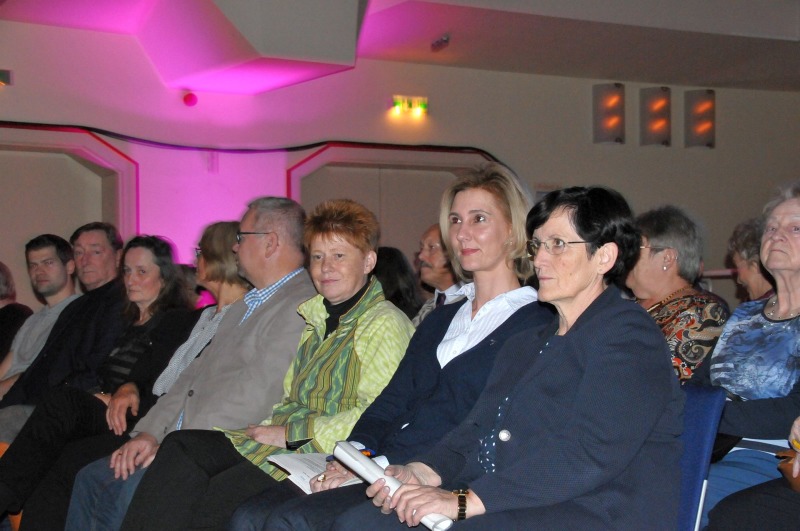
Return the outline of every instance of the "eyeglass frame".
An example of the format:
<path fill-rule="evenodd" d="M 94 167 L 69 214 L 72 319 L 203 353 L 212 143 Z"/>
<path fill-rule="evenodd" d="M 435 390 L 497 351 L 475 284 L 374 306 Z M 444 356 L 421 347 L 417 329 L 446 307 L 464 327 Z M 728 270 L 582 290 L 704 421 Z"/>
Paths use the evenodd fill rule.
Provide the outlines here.
<path fill-rule="evenodd" d="M 530 257 L 535 257 L 542 245 L 544 245 L 546 252 L 552 256 L 557 256 L 563 253 L 567 248 L 567 245 L 572 244 L 588 244 L 595 243 L 592 241 L 566 241 L 560 238 L 552 237 L 545 240 L 538 240 L 537 238 L 533 238 L 526 241 L 525 247 L 527 252 Z M 557 252 L 553 252 L 550 246 L 547 242 L 549 240 L 558 240 L 563 241 L 565 245 Z M 538 241 L 539 245 L 534 247 L 534 241 Z"/>
<path fill-rule="evenodd" d="M 194 250 L 195 254 L 195 258 L 198 259 L 202 256 L 203 253 L 201 248 L 199 247 L 195 247 Z"/>
<path fill-rule="evenodd" d="M 262 232 L 252 231 L 237 231 L 236 236 L 237 245 L 242 243 L 242 236 L 245 235 L 265 235 L 270 234 L 275 232 L 273 231 Z"/>

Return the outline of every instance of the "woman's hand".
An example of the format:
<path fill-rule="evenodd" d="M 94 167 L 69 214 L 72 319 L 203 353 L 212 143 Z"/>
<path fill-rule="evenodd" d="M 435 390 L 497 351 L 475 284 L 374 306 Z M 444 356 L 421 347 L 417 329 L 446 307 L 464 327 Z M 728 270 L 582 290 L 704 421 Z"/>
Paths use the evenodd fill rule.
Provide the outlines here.
<path fill-rule="evenodd" d="M 137 416 L 140 400 L 138 388 L 135 384 L 130 382 L 120 386 L 107 403 L 106 419 L 109 427 L 116 435 L 122 435 L 125 431 L 127 427 L 126 415 L 129 407 L 133 416 Z"/>
<path fill-rule="evenodd" d="M 457 519 L 458 509 L 458 498 L 452 492 L 435 487 L 415 485 L 408 484 L 399 488 L 392 497 L 389 507 L 389 512 L 394 509 L 401 523 L 407 523 L 410 527 L 419 525 L 423 517 L 433 513 L 442 515 L 453 520 Z M 386 509 L 382 506 L 381 511 L 388 515 Z"/>
<path fill-rule="evenodd" d="M 424 464 L 416 462 L 405 465 L 391 465 L 386 468 L 386 475 L 394 477 L 404 484 L 403 486 L 410 485 L 421 485 L 438 487 L 441 483 L 441 479 L 431 468 Z M 383 514 L 388 514 L 395 508 L 392 504 L 392 498 L 389 494 L 389 488 L 385 486 L 385 481 L 380 479 L 367 488 L 366 492 L 367 496 L 371 498 L 374 505 L 381 508 Z"/>
<path fill-rule="evenodd" d="M 246 435 L 257 442 L 282 448 L 286 448 L 286 441 L 285 436 L 286 430 L 284 426 L 266 426 L 249 424 L 245 432 Z"/>
<path fill-rule="evenodd" d="M 115 478 L 126 480 L 130 474 L 134 473 L 137 466 L 145 468 L 153 461 L 159 446 L 158 442 L 152 435 L 142 432 L 122 446 L 112 454 L 110 461 L 110 468 L 115 469 Z"/>
<path fill-rule="evenodd" d="M 325 472 L 323 474 L 316 476 L 310 480 L 310 487 L 312 492 L 319 492 L 332 489 L 337 488 L 347 481 L 354 478 L 356 476 L 340 463 L 335 460 L 327 463 Z M 324 475 L 324 479 L 320 480 Z"/>

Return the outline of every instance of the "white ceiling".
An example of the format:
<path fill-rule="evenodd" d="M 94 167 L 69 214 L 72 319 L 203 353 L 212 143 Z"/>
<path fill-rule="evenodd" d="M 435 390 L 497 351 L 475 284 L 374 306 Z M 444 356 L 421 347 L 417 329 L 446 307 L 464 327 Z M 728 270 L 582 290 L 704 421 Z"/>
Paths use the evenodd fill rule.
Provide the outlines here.
<path fill-rule="evenodd" d="M 75 76 L 75 69 L 104 69 L 91 77 L 152 77 L 153 66 L 167 87 L 224 92 L 257 93 L 351 68 L 362 58 L 513 72 L 695 86 L 800 91 L 800 0 L 785 0 L 449 0 L 430 1 L 372 0 L 367 7 L 364 0 L 292 0 L 293 9 L 303 16 L 276 18 L 264 0 L 11 0 L 0 0 L 0 19 L 8 23 L 59 26 L 93 34 L 92 60 L 53 66 L 71 70 L 65 81 Z M 120 35 L 133 35 L 139 42 L 144 61 L 120 63 L 110 55 L 119 44 Z M 315 37 L 331 33 L 335 46 L 343 46 L 335 60 L 319 59 L 318 48 L 332 45 Z M 271 56 L 267 39 L 253 38 L 253 28 L 260 25 L 265 33 L 290 46 Z M 35 56 L 58 56 L 60 40 L 41 41 Z M 450 43 L 440 51 L 432 51 L 431 43 L 446 34 Z"/>

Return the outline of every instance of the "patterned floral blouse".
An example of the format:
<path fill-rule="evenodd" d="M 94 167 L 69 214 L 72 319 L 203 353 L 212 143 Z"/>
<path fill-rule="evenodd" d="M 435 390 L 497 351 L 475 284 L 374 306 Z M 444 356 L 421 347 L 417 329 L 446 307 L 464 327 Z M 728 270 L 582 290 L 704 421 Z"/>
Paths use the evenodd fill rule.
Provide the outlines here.
<path fill-rule="evenodd" d="M 678 377 L 682 382 L 691 378 L 694 370 L 714 348 L 730 313 L 726 301 L 709 292 L 692 289 L 684 295 L 649 308 L 648 312 L 654 319 L 663 332 L 672 355 L 673 367 Z"/>

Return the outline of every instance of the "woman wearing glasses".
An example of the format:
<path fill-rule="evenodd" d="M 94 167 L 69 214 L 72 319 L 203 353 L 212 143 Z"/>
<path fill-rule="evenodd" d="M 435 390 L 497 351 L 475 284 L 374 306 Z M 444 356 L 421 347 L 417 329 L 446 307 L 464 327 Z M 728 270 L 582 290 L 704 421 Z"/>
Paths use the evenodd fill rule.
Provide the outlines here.
<path fill-rule="evenodd" d="M 661 329 L 669 346 L 674 370 L 681 381 L 690 379 L 697 365 L 713 350 L 729 313 L 727 305 L 723 299 L 696 286 L 702 272 L 702 258 L 703 242 L 698 225 L 682 211 L 674 206 L 665 206 L 642 214 L 635 219 L 642 236 L 641 250 L 638 261 L 626 280 L 627 286 L 634 294 L 638 302 L 654 319 Z"/>
<path fill-rule="evenodd" d="M 670 368 L 664 337 L 642 308 L 623 298 L 614 284 L 623 280 L 636 260 L 640 241 L 624 198 L 607 188 L 571 188 L 550 193 L 530 211 L 527 222 L 539 285 L 538 298 L 555 306 L 558 315 L 549 324 L 529 329 L 510 338 L 501 349 L 484 390 L 468 417 L 439 443 L 408 465 L 388 467 L 387 472 L 405 483 L 390 497 L 381 479 L 366 490 L 374 498 L 340 516 L 332 529 L 398 529 L 419 524 L 423 516 L 436 512 L 458 521 L 456 529 L 674 529 L 677 525 L 682 394 Z"/>

